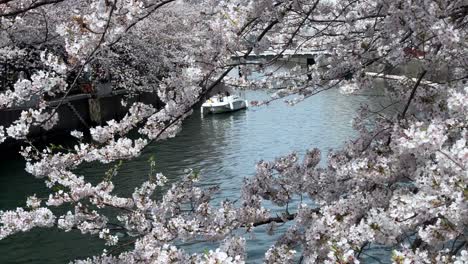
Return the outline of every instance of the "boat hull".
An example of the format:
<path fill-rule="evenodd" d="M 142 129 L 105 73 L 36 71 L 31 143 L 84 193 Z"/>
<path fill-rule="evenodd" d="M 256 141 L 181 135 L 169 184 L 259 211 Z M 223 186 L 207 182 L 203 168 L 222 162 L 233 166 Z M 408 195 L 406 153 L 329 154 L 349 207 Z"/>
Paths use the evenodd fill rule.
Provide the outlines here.
<path fill-rule="evenodd" d="M 222 104 L 204 104 L 202 105 L 201 110 L 202 114 L 210 114 L 208 113 L 217 114 L 222 113 L 231 112 L 247 108 L 247 102 L 243 100 L 237 100 L 230 102 L 226 102 Z"/>

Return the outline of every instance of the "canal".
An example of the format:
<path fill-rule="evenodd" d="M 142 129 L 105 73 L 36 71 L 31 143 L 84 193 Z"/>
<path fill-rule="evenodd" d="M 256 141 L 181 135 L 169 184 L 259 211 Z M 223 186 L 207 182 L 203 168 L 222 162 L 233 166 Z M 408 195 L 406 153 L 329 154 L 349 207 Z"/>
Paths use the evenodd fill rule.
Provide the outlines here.
<path fill-rule="evenodd" d="M 203 118 L 196 112 L 184 122 L 183 129 L 175 138 L 152 145 L 138 159 L 124 163 L 120 173 L 114 180 L 118 193 L 130 194 L 133 189 L 147 179 L 148 159 L 153 154 L 159 168 L 172 182 L 177 181 L 185 169 L 191 168 L 202 172 L 201 184 L 206 185 L 220 184 L 222 190 L 215 199 L 238 199 L 243 178 L 254 176 L 256 162 L 262 159 L 267 160 L 295 151 L 302 155 L 307 148 L 316 147 L 322 149 L 322 158 L 330 149 L 341 147 L 346 140 L 353 138 L 352 119 L 360 105 L 365 103 L 377 106 L 379 99 L 375 97 L 341 95 L 337 90 L 330 90 L 316 95 L 293 107 L 287 105 L 281 101 L 274 102 L 268 105 L 228 114 L 214 115 Z M 74 231 L 67 233 L 56 230 L 35 229 L 31 232 L 18 234 L 0 241 L 0 263 L 63 263 L 78 258 L 99 254 L 104 247 L 104 243 L 97 239 Z M 47 191 L 42 180 L 36 179 L 24 171 L 24 160 L 4 159 L 0 161 L 0 210 L 6 210 L 25 205 L 25 196 L 35 193 L 40 197 L 46 196 Z M 266 236 L 260 227 L 253 235 L 247 237 L 248 263 L 259 263 L 264 253 L 274 242 L 274 237 Z M 89 179 L 101 179 L 107 167 L 92 164 L 81 168 L 79 172 Z M 268 98 L 268 93 L 261 91 L 250 91 L 245 93 L 248 100 L 259 100 Z M 187 250 L 200 249 L 208 245 L 197 245 Z M 376 256 L 386 253 L 378 250 Z"/>

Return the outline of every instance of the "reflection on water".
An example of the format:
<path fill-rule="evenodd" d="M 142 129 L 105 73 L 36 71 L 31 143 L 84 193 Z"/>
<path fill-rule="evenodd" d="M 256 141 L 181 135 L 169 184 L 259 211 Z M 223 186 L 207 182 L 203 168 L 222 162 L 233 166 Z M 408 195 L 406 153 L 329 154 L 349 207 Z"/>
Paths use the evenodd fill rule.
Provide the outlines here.
<path fill-rule="evenodd" d="M 172 181 L 176 181 L 186 168 L 190 168 L 201 171 L 202 175 L 201 185 L 220 184 L 222 192 L 217 195 L 217 200 L 238 198 L 243 178 L 252 176 L 255 171 L 255 163 L 262 159 L 269 160 L 296 150 L 302 155 L 309 147 L 319 147 L 323 152 L 324 158 L 329 149 L 338 147 L 355 134 L 351 127 L 352 118 L 361 103 L 373 103 L 371 99 L 361 96 L 344 96 L 335 91 L 328 91 L 317 95 L 292 108 L 281 102 L 274 102 L 267 106 L 240 111 L 228 114 L 210 115 L 202 119 L 197 112 L 185 121 L 181 133 L 176 137 L 150 146 L 141 157 L 125 163 L 119 175 L 115 179 L 116 191 L 121 194 L 130 194 L 135 187 L 147 179 L 148 159 L 152 154 L 156 159 L 158 168 Z M 88 236 L 83 236 L 75 232 L 66 233 L 53 230 L 36 230 L 32 232 L 14 236 L 0 242 L 0 263 L 63 263 L 75 258 L 82 258 L 91 254 L 98 254 L 103 246 L 102 242 Z M 21 160 L 11 161 L 1 160 L 0 165 L 0 209 L 10 209 L 24 205 L 26 195 L 36 193 L 40 196 L 45 196 L 46 190 L 42 182 L 25 173 L 23 169 L 24 164 Z M 262 258 L 265 251 L 273 242 L 273 238 L 264 234 L 261 227 L 253 235 L 248 241 L 249 262 L 256 263 Z M 80 169 L 79 173 L 94 181 L 102 178 L 107 167 L 91 164 Z M 261 100 L 267 97 L 266 92 L 247 92 L 247 100 Z M 191 247 L 198 250 L 207 244 Z"/>

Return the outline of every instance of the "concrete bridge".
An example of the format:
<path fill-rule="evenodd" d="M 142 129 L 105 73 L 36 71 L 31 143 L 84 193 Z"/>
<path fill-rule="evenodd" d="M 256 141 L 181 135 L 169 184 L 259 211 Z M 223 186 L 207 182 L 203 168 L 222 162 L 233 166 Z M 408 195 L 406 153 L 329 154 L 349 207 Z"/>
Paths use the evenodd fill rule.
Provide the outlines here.
<path fill-rule="evenodd" d="M 263 60 L 261 61 L 267 61 L 277 58 L 279 61 L 293 63 L 300 65 L 304 67 L 315 64 L 317 56 L 332 56 L 331 53 L 324 50 L 303 49 L 291 50 L 293 49 L 279 50 L 269 49 L 258 54 L 252 52 L 245 58 L 246 51 L 237 52 L 232 58 L 233 61 L 244 60 L 248 62 Z M 383 63 L 374 65 L 368 69 L 366 74 L 371 77 L 382 79 L 395 80 L 400 80 L 403 78 L 407 78 L 412 79 L 417 78 L 420 73 L 423 70 L 419 58 L 413 58 L 409 63 L 395 67 L 391 67 Z M 445 82 L 450 79 L 451 71 L 446 66 L 442 66 L 432 72 L 429 72 L 425 77 L 424 84 L 433 85 L 437 83 Z"/>
<path fill-rule="evenodd" d="M 276 58 L 281 61 L 287 61 L 303 65 L 310 65 L 315 64 L 315 59 L 317 56 L 328 55 L 324 50 L 300 49 L 294 50 L 290 49 L 282 50 L 277 50 L 269 49 L 257 54 L 253 52 L 246 57 L 244 57 L 247 51 L 243 51 L 237 52 L 231 58 L 235 61 L 243 60 L 250 61 L 267 60 L 265 61 L 271 60 Z"/>

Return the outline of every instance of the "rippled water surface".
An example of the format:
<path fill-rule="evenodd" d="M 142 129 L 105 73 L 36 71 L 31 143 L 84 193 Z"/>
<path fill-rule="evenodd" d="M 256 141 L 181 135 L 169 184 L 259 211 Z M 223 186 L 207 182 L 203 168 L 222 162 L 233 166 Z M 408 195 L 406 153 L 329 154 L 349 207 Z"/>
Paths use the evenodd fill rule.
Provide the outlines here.
<path fill-rule="evenodd" d="M 216 199 L 238 199 L 243 178 L 254 175 L 256 162 L 262 159 L 270 160 L 295 150 L 301 154 L 308 148 L 317 147 L 321 149 L 323 158 L 330 148 L 337 148 L 354 135 L 351 125 L 352 119 L 361 103 L 376 104 L 376 98 L 361 96 L 344 96 L 335 91 L 325 91 L 293 107 L 288 106 L 282 102 L 274 102 L 267 106 L 240 111 L 234 113 L 208 116 L 202 119 L 197 111 L 185 121 L 182 132 L 175 138 L 152 145 L 140 158 L 125 163 L 118 177 L 114 179 L 119 193 L 131 193 L 133 188 L 147 179 L 148 159 L 151 155 L 155 156 L 158 168 L 172 181 L 176 181 L 188 167 L 202 171 L 201 184 L 206 185 L 220 184 L 222 191 Z M 0 263 L 64 263 L 76 258 L 83 258 L 100 252 L 104 246 L 102 242 L 92 237 L 79 234 L 75 231 L 66 233 L 52 229 L 36 229 L 32 232 L 17 235 L 0 241 Z M 45 195 L 46 191 L 43 182 L 24 172 L 24 162 L 20 160 L 1 160 L 0 165 L 0 210 L 13 209 L 24 204 L 26 195 L 35 193 L 40 197 Z M 259 263 L 264 251 L 273 243 L 273 238 L 265 235 L 260 227 L 253 235 L 248 237 L 248 263 Z M 103 173 L 108 167 L 89 165 L 80 169 L 80 173 L 91 179 L 97 180 L 103 178 Z M 265 99 L 268 95 L 264 92 L 254 92 L 246 93 L 247 100 Z M 187 250 L 200 249 L 211 245 L 197 245 L 191 247 L 187 246 Z"/>

